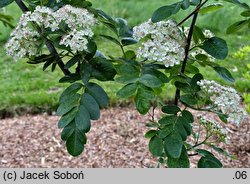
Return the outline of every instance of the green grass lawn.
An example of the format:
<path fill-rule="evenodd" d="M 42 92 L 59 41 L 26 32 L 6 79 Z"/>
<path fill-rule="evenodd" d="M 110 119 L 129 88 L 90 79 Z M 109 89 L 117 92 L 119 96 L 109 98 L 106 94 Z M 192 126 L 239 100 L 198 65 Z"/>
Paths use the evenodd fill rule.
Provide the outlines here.
<path fill-rule="evenodd" d="M 24 60 L 16 62 L 6 56 L 3 46 L 11 30 L 1 25 L 0 26 L 1 33 L 0 38 L 1 43 L 0 48 L 0 92 L 0 111 L 6 111 L 11 112 L 17 109 L 35 109 L 35 111 L 49 111 L 55 109 L 59 95 L 67 85 L 58 83 L 58 81 L 63 74 L 58 70 L 54 72 L 49 71 L 43 72 L 41 66 L 28 65 Z M 231 72 L 236 79 L 237 80 L 233 86 L 244 95 L 246 103 L 250 104 L 250 77 L 248 78 L 242 74 L 248 72 L 246 66 L 249 62 L 250 56 L 250 51 L 237 52 L 241 48 L 250 44 L 250 30 L 244 30 L 240 33 L 233 35 L 226 35 L 224 34 L 227 27 L 234 22 L 241 19 L 240 15 L 241 9 L 235 6 L 229 4 L 224 8 L 219 10 L 215 13 L 211 13 L 204 15 L 200 15 L 198 21 L 198 25 L 202 27 L 211 29 L 221 37 L 225 39 L 228 43 L 230 51 L 229 57 L 223 61 L 217 61 L 222 65 L 228 67 L 234 71 L 236 66 L 239 72 Z M 127 19 L 130 25 L 134 26 L 150 18 L 151 15 L 155 9 L 163 5 L 175 2 L 174 0 L 157 0 L 153 1 L 149 0 L 108 0 L 92 0 L 94 7 L 100 8 L 113 16 Z M 119 49 L 115 48 L 113 44 L 98 38 L 99 45 L 99 49 L 106 54 L 119 55 L 120 53 Z M 121 87 L 113 82 L 108 82 L 102 84 L 110 96 L 111 104 L 120 103 L 114 93 Z M 14 3 L 5 10 L 10 14 L 15 12 L 13 24 L 17 22 L 21 12 Z M 214 79 L 226 84 L 224 81 L 220 80 L 215 72 L 206 68 L 202 68 L 201 70 L 208 79 Z M 171 100 L 174 94 L 174 89 L 167 86 L 162 95 L 165 100 Z M 177 21 L 181 20 L 188 12 L 183 12 L 174 17 Z M 97 35 L 102 32 L 102 28 L 96 31 Z"/>

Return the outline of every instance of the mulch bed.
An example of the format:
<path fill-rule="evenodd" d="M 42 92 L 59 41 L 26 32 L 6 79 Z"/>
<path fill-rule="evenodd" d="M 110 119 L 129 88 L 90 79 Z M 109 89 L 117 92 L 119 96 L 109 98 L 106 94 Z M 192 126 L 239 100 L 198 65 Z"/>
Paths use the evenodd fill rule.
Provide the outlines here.
<path fill-rule="evenodd" d="M 88 140 L 84 153 L 80 156 L 76 158 L 69 156 L 63 143 L 60 138 L 60 131 L 57 127 L 57 122 L 59 118 L 55 116 L 41 115 L 28 115 L 12 118 L 0 120 L 0 167 L 17 167 L 26 168 L 35 167 L 52 168 L 56 167 L 85 168 L 131 168 L 156 167 L 157 163 L 157 159 L 152 157 L 148 150 L 148 140 L 144 138 L 144 134 L 147 130 L 144 123 L 148 122 L 149 116 L 140 116 L 135 109 L 127 107 L 116 107 L 103 110 L 101 120 L 92 122 L 92 126 L 91 131 L 87 134 Z M 223 163 L 224 167 L 243 168 L 243 167 L 250 168 L 250 119 L 248 118 L 238 127 L 228 124 L 227 129 L 229 133 L 229 142 L 225 145 L 221 145 L 225 148 L 232 154 L 237 156 L 236 161 L 224 156 L 216 154 Z M 198 157 L 192 157 L 192 167 L 195 167 Z"/>

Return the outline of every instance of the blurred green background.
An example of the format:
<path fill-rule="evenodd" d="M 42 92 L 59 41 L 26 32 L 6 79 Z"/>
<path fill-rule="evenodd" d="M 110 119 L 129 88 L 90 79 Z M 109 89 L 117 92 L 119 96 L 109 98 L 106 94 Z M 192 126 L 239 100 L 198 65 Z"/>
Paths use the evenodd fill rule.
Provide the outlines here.
<path fill-rule="evenodd" d="M 53 73 L 49 70 L 42 72 L 42 66 L 36 66 L 27 64 L 25 60 L 15 61 L 11 58 L 5 55 L 4 45 L 7 40 L 11 30 L 5 27 L 0 23 L 0 86 L 0 115 L 4 116 L 29 112 L 35 113 L 44 112 L 52 112 L 56 108 L 59 95 L 67 85 L 58 83 L 58 81 L 63 75 L 58 69 Z M 223 84 L 230 85 L 234 87 L 241 93 L 244 98 L 244 102 L 250 112 L 250 41 L 250 29 L 244 29 L 236 34 L 226 35 L 226 28 L 233 23 L 242 19 L 240 15 L 242 9 L 229 3 L 225 3 L 225 7 L 215 12 L 200 15 L 198 19 L 198 24 L 200 27 L 210 29 L 218 36 L 226 40 L 229 46 L 230 53 L 227 59 L 222 61 L 215 61 L 223 66 L 229 68 L 236 80 L 235 84 L 229 84 L 221 80 L 213 70 L 209 68 L 204 68 L 200 70 L 205 74 L 206 78 L 220 81 Z M 127 19 L 130 26 L 134 26 L 149 19 L 154 11 L 158 7 L 176 2 L 176 0 L 98 0 L 92 0 L 93 6 L 102 10 L 115 17 L 121 17 Z M 97 39 L 99 44 L 99 49 L 106 54 L 120 55 L 120 51 L 112 44 L 98 37 L 98 34 L 105 31 L 103 27 L 96 30 Z M 115 93 L 121 86 L 111 82 L 107 82 L 102 84 L 107 91 L 110 97 L 111 105 L 125 103 L 117 99 Z M 18 7 L 13 3 L 3 11 L 8 14 L 14 15 L 13 23 L 15 26 L 21 14 L 21 12 Z M 173 88 L 167 86 L 163 94 L 164 100 L 172 100 L 174 93 Z M 178 23 L 188 12 L 181 11 L 177 16 L 173 17 Z M 243 0 L 242 2 L 248 2 L 248 0 Z"/>

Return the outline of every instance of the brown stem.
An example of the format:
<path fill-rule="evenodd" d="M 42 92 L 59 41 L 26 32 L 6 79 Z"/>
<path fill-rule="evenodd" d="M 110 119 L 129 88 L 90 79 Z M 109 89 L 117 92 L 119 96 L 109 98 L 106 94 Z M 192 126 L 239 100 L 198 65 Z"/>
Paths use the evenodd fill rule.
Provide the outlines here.
<path fill-rule="evenodd" d="M 71 72 L 67 69 L 64 68 L 64 66 L 65 66 L 58 53 L 56 49 L 53 44 L 49 39 L 45 38 L 46 40 L 45 44 L 47 47 L 50 53 L 54 55 L 58 56 L 58 65 L 65 75 L 69 75 Z M 25 12 L 29 11 L 28 7 L 21 1 L 23 0 L 15 0 L 16 3 L 23 12 Z M 42 31 L 40 27 L 36 26 L 37 28 L 37 32 L 38 30 L 39 34 L 42 34 Z"/>
<path fill-rule="evenodd" d="M 188 35 L 187 42 L 187 44 L 185 48 L 185 56 L 182 64 L 181 71 L 180 70 L 181 75 L 184 75 L 187 62 L 190 48 L 192 39 L 193 32 L 194 30 L 194 26 L 195 26 L 198 15 L 198 13 L 197 8 L 200 9 L 197 7 L 201 7 L 202 6 L 198 5 L 195 10 L 196 10 L 194 14 L 192 14 L 193 16 L 192 22 L 190 28 Z M 178 101 L 180 97 L 180 91 L 181 90 L 177 89 L 175 95 L 175 105 L 178 105 Z M 205 0 L 204 4 L 206 2 Z"/>

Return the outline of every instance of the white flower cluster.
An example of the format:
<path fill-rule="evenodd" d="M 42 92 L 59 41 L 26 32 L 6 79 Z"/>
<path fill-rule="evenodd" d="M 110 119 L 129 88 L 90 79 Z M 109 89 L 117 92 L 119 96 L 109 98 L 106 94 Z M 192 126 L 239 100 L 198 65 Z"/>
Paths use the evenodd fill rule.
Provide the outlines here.
<path fill-rule="evenodd" d="M 207 56 L 209 61 L 214 62 L 215 60 L 215 58 L 214 57 L 210 55 L 202 49 L 197 47 L 198 48 L 196 48 L 190 52 L 190 57 L 191 55 L 194 59 L 197 55 L 203 54 L 201 55 L 205 55 Z M 210 30 L 206 29 L 205 29 L 202 31 L 205 38 L 207 39 L 211 38 L 215 36 Z M 187 38 L 190 28 L 188 27 L 184 27 L 184 33 Z M 195 44 L 192 41 L 192 46 L 193 48 Z M 200 44 L 202 43 L 198 43 L 196 44 Z"/>
<path fill-rule="evenodd" d="M 217 138 L 217 141 L 222 142 L 226 142 L 227 135 L 227 131 L 220 125 L 216 122 L 201 115 L 198 115 L 197 118 L 198 118 L 198 122 L 203 125 L 207 132 L 208 132 L 214 136 L 218 137 Z"/>
<path fill-rule="evenodd" d="M 215 81 L 202 80 L 197 82 L 197 83 L 201 88 L 202 92 L 208 97 L 209 97 L 212 104 L 216 111 L 220 111 L 225 114 L 228 115 L 228 121 L 236 124 L 239 125 L 242 120 L 247 116 L 245 109 L 241 108 L 240 104 L 241 100 L 241 97 L 237 94 L 236 90 L 230 87 L 225 87 L 215 82 Z"/>
<path fill-rule="evenodd" d="M 88 38 L 92 38 L 94 34 L 91 28 L 95 25 L 96 20 L 93 14 L 89 13 L 86 9 L 78 8 L 73 7 L 69 5 L 67 5 L 54 12 L 51 8 L 45 7 L 37 6 L 34 12 L 27 12 L 21 16 L 20 20 L 15 30 L 11 33 L 10 38 L 6 45 L 7 54 L 12 56 L 16 58 L 21 58 L 25 57 L 34 56 L 38 54 L 38 47 L 41 43 L 41 38 L 37 31 L 34 30 L 29 23 L 34 23 L 43 29 L 43 28 L 48 29 L 53 32 L 62 29 L 65 33 L 62 37 L 60 44 L 70 48 L 74 52 L 80 51 L 87 50 Z"/>
<path fill-rule="evenodd" d="M 185 55 L 185 47 L 186 41 L 184 36 L 181 30 L 177 26 L 175 22 L 171 20 L 154 23 L 150 20 L 139 25 L 133 28 L 133 35 L 135 39 L 140 40 L 144 38 L 149 38 L 144 42 L 143 42 L 141 47 L 137 51 L 137 56 L 140 58 L 144 58 L 153 61 L 163 62 L 166 67 L 171 67 L 179 64 L 184 59 Z"/>

